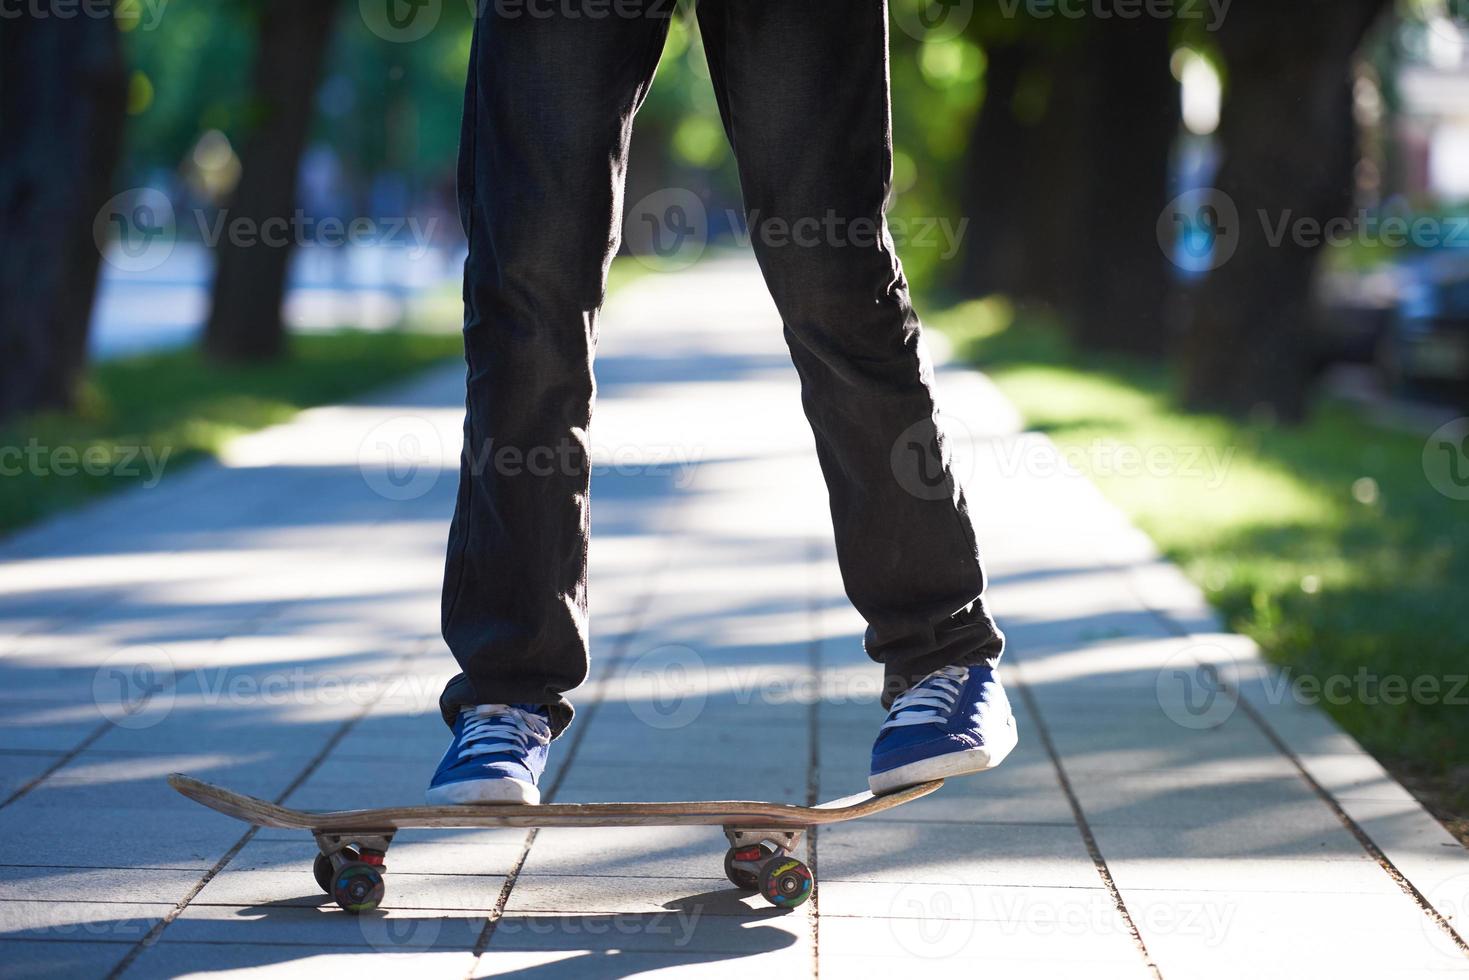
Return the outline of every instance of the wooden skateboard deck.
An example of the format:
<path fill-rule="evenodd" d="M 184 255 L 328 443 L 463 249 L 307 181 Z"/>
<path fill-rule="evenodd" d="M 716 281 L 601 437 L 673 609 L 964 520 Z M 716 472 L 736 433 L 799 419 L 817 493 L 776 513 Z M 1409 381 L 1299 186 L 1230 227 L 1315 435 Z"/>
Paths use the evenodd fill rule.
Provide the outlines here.
<path fill-rule="evenodd" d="M 245 795 L 178 773 L 169 776 L 169 784 L 184 796 L 218 812 L 256 826 L 312 832 L 321 850 L 315 867 L 318 883 L 351 913 L 375 909 L 383 894 L 383 858 L 394 834 L 399 830 L 423 828 L 722 826 L 731 845 L 725 859 L 725 875 L 738 887 L 760 891 L 775 905 L 792 908 L 808 898 L 814 881 L 807 866 L 790 856 L 806 829 L 870 816 L 926 796 L 943 785 L 942 780 L 923 783 L 881 797 L 865 792 L 813 806 L 753 801 L 703 801 L 635 803 L 497 804 L 413 806 L 327 811 L 301 811 Z"/>

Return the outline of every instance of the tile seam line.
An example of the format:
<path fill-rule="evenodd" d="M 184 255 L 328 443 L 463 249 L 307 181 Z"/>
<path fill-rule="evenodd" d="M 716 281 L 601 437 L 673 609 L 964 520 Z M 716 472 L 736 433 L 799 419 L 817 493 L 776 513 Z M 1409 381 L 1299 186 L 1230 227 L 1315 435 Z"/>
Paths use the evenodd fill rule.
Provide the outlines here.
<path fill-rule="evenodd" d="M 22 784 L 9 796 L 0 802 L 0 811 L 20 800 L 72 762 L 94 744 L 114 726 L 112 721 L 104 719 L 77 744 L 41 772 Z"/>
<path fill-rule="evenodd" d="M 1253 704 L 1246 699 L 1236 685 L 1221 681 L 1233 694 L 1236 704 L 1271 744 L 1292 766 L 1300 779 L 1332 813 L 1363 850 L 1419 909 L 1431 921 L 1443 932 L 1465 957 L 1469 959 L 1469 944 L 1450 922 L 1395 864 L 1362 826 L 1349 814 L 1340 800 L 1311 774 L 1300 757 Z M 1139 590 L 1133 571 L 1104 553 L 1099 555 L 1104 564 L 1122 576 L 1130 593 L 1142 608 L 1178 639 L 1191 639 L 1196 636 L 1165 610 L 1155 607 Z M 1348 735 L 1361 751 L 1367 754 L 1354 737 Z M 1422 807 L 1414 796 L 1415 805 Z"/>
<path fill-rule="evenodd" d="M 1096 871 L 1116 910 L 1123 920 L 1134 946 L 1154 980 L 1162 980 L 1162 974 L 1129 910 L 1077 796 L 1030 687 L 1023 679 L 1023 668 L 1018 674 L 1018 692 L 1032 714 L 1042 745 L 1050 759 L 1059 784 L 1073 812 L 1076 828 L 1080 834 Z"/>
<path fill-rule="evenodd" d="M 206 871 L 184 897 L 174 904 L 174 908 L 149 930 L 107 975 L 108 980 L 115 980 L 126 972 L 144 951 L 153 946 L 167 929 L 189 906 L 193 901 L 257 834 L 260 828 L 251 826 L 215 864 Z M 320 768 L 335 747 L 364 719 L 381 700 L 383 692 L 379 691 L 373 698 L 334 732 L 319 751 L 276 798 L 278 803 L 286 799 Z M 420 646 L 399 658 L 404 673 L 411 662 L 428 651 L 429 641 L 420 641 Z"/>
<path fill-rule="evenodd" d="M 807 806 L 816 806 L 819 801 L 821 763 L 820 740 L 820 711 L 823 669 L 821 624 L 822 610 L 819 598 L 820 573 L 824 552 L 817 538 L 808 538 L 807 559 L 808 601 L 806 606 L 808 627 L 812 633 L 808 645 L 808 666 L 816 686 L 817 696 L 813 698 L 808 710 Z M 820 878 L 818 848 L 820 826 L 808 829 L 807 854 L 814 884 L 811 896 L 810 926 L 812 945 L 811 967 L 813 980 L 820 979 L 820 911 L 819 898 Z"/>
<path fill-rule="evenodd" d="M 628 628 L 624 630 L 606 661 L 599 681 L 612 678 L 617 668 L 625 659 L 634 641 L 643 634 L 656 589 L 671 560 L 673 548 L 666 535 L 661 561 L 648 574 L 648 578 L 633 607 Z M 492 942 L 499 923 L 503 919 L 510 898 L 541 829 L 533 828 L 527 831 L 519 856 L 507 875 L 499 894 L 472 949 L 472 958 L 464 980 L 472 980 L 481 958 Z M 590 702 L 580 714 L 567 749 L 565 760 L 545 794 L 547 802 L 553 800 L 569 775 L 594 720 L 605 701 L 599 697 Z M 681 539 L 684 535 L 681 530 L 676 537 Z"/>

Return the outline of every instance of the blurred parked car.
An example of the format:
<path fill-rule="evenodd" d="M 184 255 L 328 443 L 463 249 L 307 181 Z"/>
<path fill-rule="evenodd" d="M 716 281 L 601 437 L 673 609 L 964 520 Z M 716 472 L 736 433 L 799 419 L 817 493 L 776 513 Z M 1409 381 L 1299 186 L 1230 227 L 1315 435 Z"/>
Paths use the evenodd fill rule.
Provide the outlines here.
<path fill-rule="evenodd" d="M 1323 274 L 1318 283 L 1318 309 L 1312 341 L 1313 360 L 1318 370 L 1339 362 L 1370 364 L 1376 359 L 1382 340 L 1390 331 L 1400 294 L 1400 270 L 1391 264 L 1368 270 L 1333 271 Z"/>
<path fill-rule="evenodd" d="M 1376 362 L 1387 385 L 1394 392 L 1435 396 L 1463 395 L 1469 388 L 1469 252 L 1457 250 L 1430 254 L 1399 265 L 1398 296 L 1389 325 L 1378 344 Z"/>

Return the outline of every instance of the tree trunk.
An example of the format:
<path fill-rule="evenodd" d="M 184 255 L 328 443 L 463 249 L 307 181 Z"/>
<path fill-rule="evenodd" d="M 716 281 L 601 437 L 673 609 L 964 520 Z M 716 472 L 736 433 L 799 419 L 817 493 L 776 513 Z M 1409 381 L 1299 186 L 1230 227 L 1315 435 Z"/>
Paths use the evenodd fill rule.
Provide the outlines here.
<path fill-rule="evenodd" d="M 1022 38 L 987 49 L 989 63 L 984 101 L 973 126 L 962 194 L 965 213 L 973 218 L 961 267 L 963 280 L 955 285 L 963 293 L 974 297 L 1003 292 L 1023 304 L 1034 302 L 1053 308 L 1068 308 L 1076 275 L 1075 266 L 1081 250 L 1074 227 L 1079 112 L 1085 84 L 1075 48 L 1063 40 Z"/>
<path fill-rule="evenodd" d="M 1243 416 L 1262 409 L 1287 422 L 1306 415 L 1312 285 L 1325 222 L 1346 214 L 1353 178 L 1355 129 L 1349 89 L 1352 57 L 1387 0 L 1301 0 L 1295 3 L 1249 0 L 1236 4 L 1217 37 L 1230 74 L 1220 130 L 1224 161 L 1216 182 L 1221 201 L 1232 202 L 1240 217 L 1219 239 L 1234 255 L 1212 272 L 1195 296 L 1183 348 L 1183 400 L 1188 407 Z"/>
<path fill-rule="evenodd" d="M 954 289 L 969 297 L 1016 292 L 1022 276 L 1024 257 L 1018 245 L 1024 224 L 1024 206 L 1012 189 L 1020 182 L 1026 162 L 1024 147 L 1026 130 L 1014 113 L 1015 96 L 1025 70 L 1035 61 L 1035 46 L 1022 41 L 988 47 L 983 101 L 971 127 L 960 193 L 963 213 L 972 219 Z"/>
<path fill-rule="evenodd" d="M 1073 227 L 1090 252 L 1078 265 L 1071 324 L 1078 343 L 1085 348 L 1161 356 L 1170 344 L 1162 313 L 1173 282 L 1157 236 L 1157 219 L 1166 206 L 1171 151 L 1177 137 L 1181 113 L 1179 87 L 1170 70 L 1173 21 L 1149 16 L 1136 21 L 1098 21 L 1092 23 L 1085 56 L 1089 85 L 1085 100 L 1086 153 L 1076 161 L 1081 203 Z"/>
<path fill-rule="evenodd" d="M 110 3 L 73 18 L 21 16 L 0 21 L 0 419 L 39 410 L 72 408 L 86 360 L 90 321 L 103 243 L 94 239 L 94 223 L 111 193 L 112 176 L 120 154 L 127 95 L 127 75 Z"/>
<path fill-rule="evenodd" d="M 204 350 L 210 357 L 229 362 L 269 360 L 283 354 L 287 342 L 282 309 L 289 266 L 297 236 L 296 214 L 299 163 L 307 141 L 318 85 L 337 10 L 337 0 L 262 0 L 253 77 L 252 125 L 241 152 L 242 176 L 222 220 L 211 314 L 205 329 Z"/>

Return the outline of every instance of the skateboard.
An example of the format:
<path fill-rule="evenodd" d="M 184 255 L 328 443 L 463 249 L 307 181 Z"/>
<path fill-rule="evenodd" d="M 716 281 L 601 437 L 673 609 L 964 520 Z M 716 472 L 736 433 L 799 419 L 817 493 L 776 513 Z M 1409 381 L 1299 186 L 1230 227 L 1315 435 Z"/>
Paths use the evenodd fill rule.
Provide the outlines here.
<path fill-rule="evenodd" d="M 866 792 L 810 807 L 757 801 L 710 801 L 630 803 L 500 804 L 416 806 L 330 811 L 300 811 L 225 789 L 182 774 L 172 774 L 168 781 L 175 790 L 208 808 L 255 826 L 310 831 L 320 850 L 312 868 L 319 886 L 350 914 L 375 910 L 384 898 L 385 855 L 397 830 L 425 828 L 720 826 L 730 844 L 724 858 L 724 875 L 739 889 L 758 892 L 774 906 L 793 909 L 809 899 L 815 882 L 811 870 L 793 855 L 807 829 L 871 816 L 926 796 L 944 784 L 938 779 L 879 797 Z"/>

